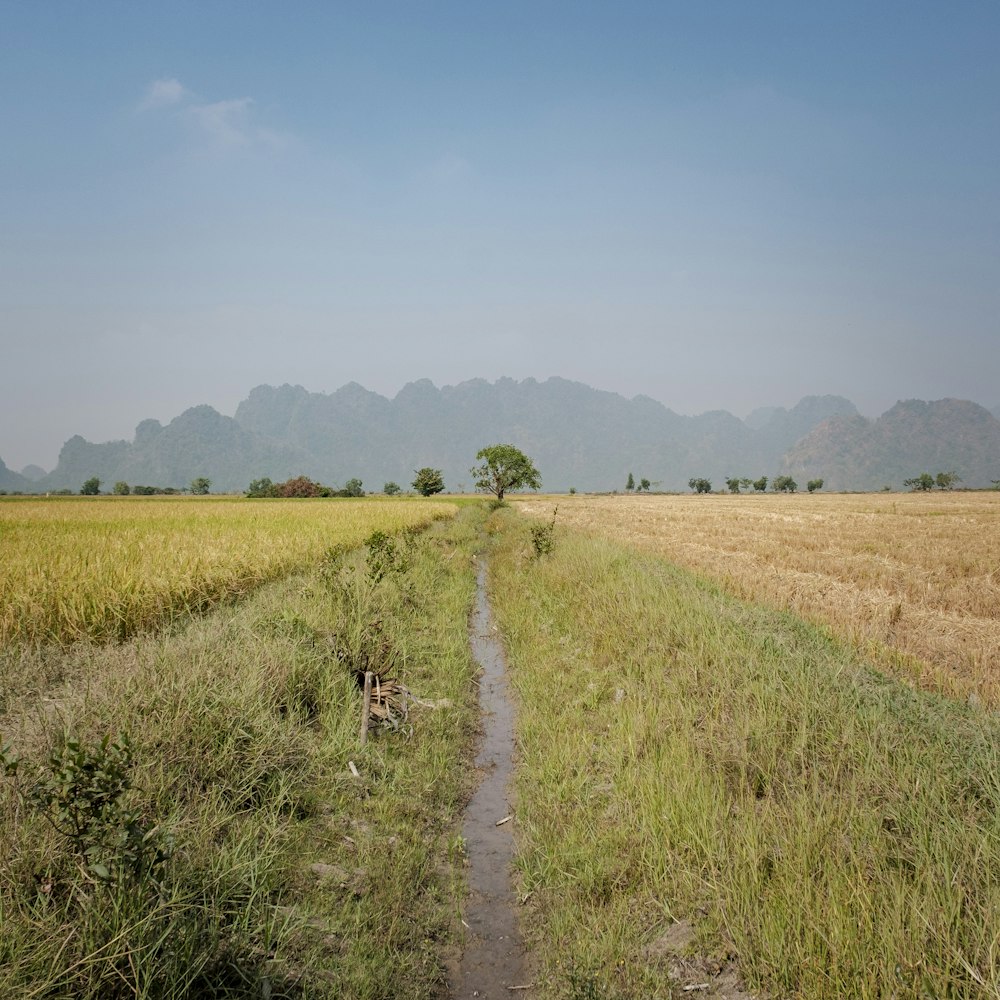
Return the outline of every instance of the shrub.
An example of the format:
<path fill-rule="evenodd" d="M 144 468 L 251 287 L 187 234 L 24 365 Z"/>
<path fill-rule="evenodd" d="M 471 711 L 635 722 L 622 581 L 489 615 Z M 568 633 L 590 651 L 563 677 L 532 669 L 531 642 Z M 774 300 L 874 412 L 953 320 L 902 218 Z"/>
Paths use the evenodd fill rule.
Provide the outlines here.
<path fill-rule="evenodd" d="M 558 507 L 553 509 L 551 522 L 545 523 L 535 523 L 531 525 L 530 531 L 535 558 L 540 558 L 544 555 L 550 554 L 554 549 L 554 529 Z"/>

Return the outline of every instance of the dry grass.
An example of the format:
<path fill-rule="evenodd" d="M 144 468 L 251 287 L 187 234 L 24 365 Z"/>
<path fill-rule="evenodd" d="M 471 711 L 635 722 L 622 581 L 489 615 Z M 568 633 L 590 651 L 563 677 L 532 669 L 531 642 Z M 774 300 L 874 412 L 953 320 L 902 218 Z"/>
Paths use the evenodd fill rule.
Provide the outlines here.
<path fill-rule="evenodd" d="M 925 687 L 963 696 L 973 694 L 992 705 L 1000 704 L 1000 493 L 850 495 L 620 496 L 559 498 L 559 522 L 659 554 L 713 578 L 738 596 L 800 613 L 858 644 L 881 664 L 903 672 Z M 554 501 L 544 498 L 517 498 L 518 508 L 533 516 L 549 517 Z"/>
<path fill-rule="evenodd" d="M 321 559 L 332 547 L 357 547 L 373 530 L 392 531 L 426 525 L 431 519 L 453 515 L 455 507 L 431 500 L 299 500 L 75 498 L 62 500 L 7 500 L 0 503 L 0 645 L 120 640 L 181 615 L 199 611 Z"/>

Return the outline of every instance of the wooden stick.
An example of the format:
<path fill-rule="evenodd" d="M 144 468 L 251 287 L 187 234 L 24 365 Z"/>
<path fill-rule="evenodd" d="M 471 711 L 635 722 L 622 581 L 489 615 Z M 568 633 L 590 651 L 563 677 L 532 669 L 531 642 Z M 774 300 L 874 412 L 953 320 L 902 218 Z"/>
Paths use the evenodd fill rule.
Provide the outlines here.
<path fill-rule="evenodd" d="M 365 746 L 367 739 L 371 706 L 373 673 L 369 671 L 365 673 L 365 678 L 360 735 L 360 745 Z"/>

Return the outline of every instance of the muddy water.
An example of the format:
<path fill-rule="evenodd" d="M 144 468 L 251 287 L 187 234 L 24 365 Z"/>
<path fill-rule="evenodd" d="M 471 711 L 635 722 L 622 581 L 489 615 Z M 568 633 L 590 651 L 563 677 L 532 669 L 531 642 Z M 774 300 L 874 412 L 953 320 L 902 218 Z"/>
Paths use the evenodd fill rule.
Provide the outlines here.
<path fill-rule="evenodd" d="M 470 894 L 463 907 L 463 918 L 467 927 L 464 954 L 451 976 L 451 990 L 455 1000 L 477 997 L 490 1000 L 531 995 L 528 990 L 511 993 L 508 987 L 525 985 L 524 956 L 517 925 L 516 900 L 511 886 L 512 820 L 499 826 L 495 825 L 513 813 L 507 796 L 514 747 L 512 706 L 507 696 L 504 654 L 494 629 L 486 591 L 486 561 L 479 559 L 476 606 L 471 625 L 470 639 L 474 656 L 480 666 L 480 704 L 486 733 L 475 764 L 485 776 L 466 810 L 462 833 L 468 858 Z"/>

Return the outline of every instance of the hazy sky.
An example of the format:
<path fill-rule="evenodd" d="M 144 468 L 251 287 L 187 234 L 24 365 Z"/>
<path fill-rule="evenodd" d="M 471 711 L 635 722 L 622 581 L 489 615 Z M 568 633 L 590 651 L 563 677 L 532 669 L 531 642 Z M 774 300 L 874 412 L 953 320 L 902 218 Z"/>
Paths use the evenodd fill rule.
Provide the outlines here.
<path fill-rule="evenodd" d="M 793 404 L 805 393 L 842 393 L 873 415 L 900 398 L 957 396 L 996 406 L 1000 392 L 1000 3 L 985 2 L 711 2 L 289 2 L 133 3 L 0 0 L 0 457 L 17 470 L 30 461 L 51 468 L 66 437 L 128 438 L 143 417 L 169 418 L 202 401 L 230 414 L 254 384 L 291 382 L 328 392 L 351 380 L 388 395 L 420 376 L 445 385 L 473 377 L 567 377 L 630 395 L 645 393 L 684 413 Z"/>

